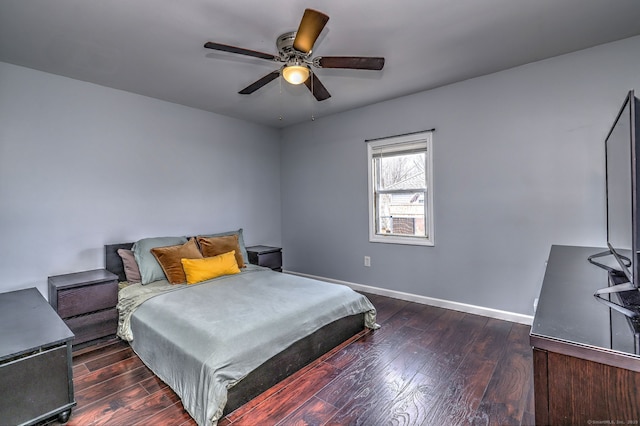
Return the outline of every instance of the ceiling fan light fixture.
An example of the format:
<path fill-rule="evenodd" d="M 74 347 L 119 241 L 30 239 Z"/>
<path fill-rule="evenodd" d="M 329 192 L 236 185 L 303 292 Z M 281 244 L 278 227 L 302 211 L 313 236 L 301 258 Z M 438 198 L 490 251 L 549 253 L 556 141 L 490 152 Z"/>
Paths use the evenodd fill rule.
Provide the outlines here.
<path fill-rule="evenodd" d="M 290 65 L 283 68 L 282 73 L 284 79 L 289 83 L 294 85 L 298 85 L 304 83 L 309 77 L 310 71 L 307 66 L 295 65 Z"/>
<path fill-rule="evenodd" d="M 311 66 L 318 68 L 330 68 L 364 70 L 382 70 L 385 61 L 384 57 L 332 56 L 318 57 L 312 58 L 312 49 L 319 36 L 322 32 L 329 18 L 326 14 L 312 9 L 305 9 L 304 13 L 297 31 L 290 31 L 282 34 L 276 39 L 277 55 L 251 50 L 229 45 L 211 42 L 204 43 L 205 48 L 263 59 L 282 64 L 279 68 L 264 76 L 238 92 L 239 94 L 246 95 L 250 94 L 282 76 L 287 83 L 294 85 L 300 85 L 304 83 L 317 101 L 324 101 L 332 96 L 324 86 L 316 74 L 312 73 Z"/>

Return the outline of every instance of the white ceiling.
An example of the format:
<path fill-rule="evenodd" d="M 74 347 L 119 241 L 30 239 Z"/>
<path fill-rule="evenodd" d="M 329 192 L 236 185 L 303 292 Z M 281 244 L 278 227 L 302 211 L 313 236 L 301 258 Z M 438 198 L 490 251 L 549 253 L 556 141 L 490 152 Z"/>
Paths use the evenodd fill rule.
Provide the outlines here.
<path fill-rule="evenodd" d="M 640 0 L 217 0 L 0 0 L 0 61 L 11 63 L 276 127 L 283 127 L 303 121 L 467 79 L 592 46 L 640 34 Z M 210 41 L 276 54 L 275 39 L 282 33 L 296 30 L 305 7 L 311 7 L 328 14 L 331 18 L 315 44 L 313 56 L 382 56 L 387 59 L 383 71 L 319 69 L 317 75 L 332 95 L 327 101 L 317 102 L 304 85 L 292 86 L 277 79 L 251 95 L 238 95 L 238 91 L 280 66 L 270 61 L 205 49 L 204 42 Z"/>

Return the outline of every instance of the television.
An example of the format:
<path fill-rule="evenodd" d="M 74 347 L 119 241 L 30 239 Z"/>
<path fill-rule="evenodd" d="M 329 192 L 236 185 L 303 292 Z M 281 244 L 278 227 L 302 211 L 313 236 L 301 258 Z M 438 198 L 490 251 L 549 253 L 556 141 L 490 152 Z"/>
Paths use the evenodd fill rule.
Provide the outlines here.
<path fill-rule="evenodd" d="M 640 261 L 639 257 L 640 245 L 640 211 L 639 206 L 640 196 L 640 102 L 632 89 L 627 95 L 619 112 L 605 140 L 606 192 L 606 211 L 607 251 L 593 255 L 588 260 L 608 270 L 609 274 L 609 286 L 596 291 L 595 296 L 613 309 L 631 318 L 640 317 Z M 612 267 L 594 260 L 595 258 L 612 255 L 615 260 Z M 613 302 L 607 295 L 617 292 L 619 303 Z"/>

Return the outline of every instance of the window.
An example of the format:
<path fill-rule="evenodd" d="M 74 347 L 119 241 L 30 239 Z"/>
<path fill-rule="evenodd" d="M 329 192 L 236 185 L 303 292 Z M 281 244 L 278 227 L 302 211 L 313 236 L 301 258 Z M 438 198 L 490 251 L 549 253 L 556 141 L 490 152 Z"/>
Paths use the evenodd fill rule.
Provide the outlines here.
<path fill-rule="evenodd" d="M 367 146 L 368 157 L 369 205 L 369 241 L 374 242 L 420 245 L 434 245 L 433 230 L 432 143 L 432 130 L 418 133 L 368 141 Z"/>

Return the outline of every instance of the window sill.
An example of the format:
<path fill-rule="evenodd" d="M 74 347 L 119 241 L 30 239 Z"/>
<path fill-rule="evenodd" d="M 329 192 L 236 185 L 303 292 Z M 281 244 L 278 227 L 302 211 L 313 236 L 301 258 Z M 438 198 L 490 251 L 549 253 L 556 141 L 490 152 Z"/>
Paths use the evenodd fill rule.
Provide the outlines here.
<path fill-rule="evenodd" d="M 433 239 L 417 237 L 385 236 L 379 235 L 375 235 L 370 235 L 369 242 L 377 243 L 398 244 L 404 245 L 427 246 L 435 246 Z"/>

